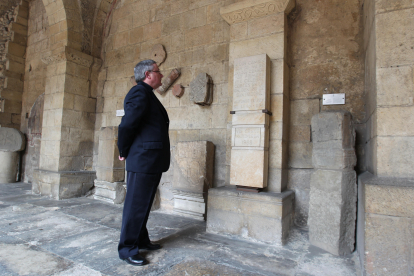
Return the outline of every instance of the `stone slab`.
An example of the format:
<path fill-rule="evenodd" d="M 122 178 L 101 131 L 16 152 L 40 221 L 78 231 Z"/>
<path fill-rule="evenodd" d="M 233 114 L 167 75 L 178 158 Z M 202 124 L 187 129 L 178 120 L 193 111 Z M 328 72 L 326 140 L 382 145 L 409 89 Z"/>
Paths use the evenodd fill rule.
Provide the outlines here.
<path fill-rule="evenodd" d="M 263 188 L 267 186 L 268 176 L 268 151 L 262 150 L 248 149 L 244 150 L 236 149 L 232 149 L 231 154 L 230 184 L 242 186 Z"/>
<path fill-rule="evenodd" d="M 239 191 L 232 187 L 221 187 L 209 189 L 208 201 L 207 232 L 212 233 L 237 236 L 237 237 L 252 240 L 273 244 L 285 244 L 292 222 L 292 210 L 294 195 L 293 191 L 288 191 L 281 193 L 254 193 Z"/>
<path fill-rule="evenodd" d="M 233 99 L 233 111 L 240 111 L 244 110 L 251 111 L 255 110 L 260 111 L 264 109 L 270 109 L 270 58 L 265 54 L 234 59 Z"/>
<path fill-rule="evenodd" d="M 19 152 L 14 151 L 10 152 L 0 151 L 0 183 L 13 183 L 17 181 L 17 175 L 20 157 L 20 156 Z"/>

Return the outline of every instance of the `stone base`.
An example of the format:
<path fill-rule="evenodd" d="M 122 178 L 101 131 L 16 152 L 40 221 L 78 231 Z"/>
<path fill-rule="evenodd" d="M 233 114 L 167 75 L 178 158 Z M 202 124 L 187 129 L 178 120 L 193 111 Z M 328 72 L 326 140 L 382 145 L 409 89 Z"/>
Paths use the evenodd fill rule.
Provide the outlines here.
<path fill-rule="evenodd" d="M 268 192 L 256 193 L 238 191 L 233 187 L 225 187 L 209 189 L 208 196 L 207 225 L 207 232 L 218 234 L 231 235 L 250 240 L 277 245 L 283 245 L 287 240 L 292 224 L 292 212 L 293 208 L 294 192 L 290 191 L 279 193 Z"/>
<path fill-rule="evenodd" d="M 0 183 L 12 183 L 16 182 L 19 160 L 20 155 L 19 152 L 1 151 L 0 152 Z"/>
<path fill-rule="evenodd" d="M 94 199 L 105 201 L 114 204 L 120 204 L 124 202 L 126 193 L 125 183 L 123 182 L 110 182 L 98 180 L 94 181 L 95 188 Z"/>
<path fill-rule="evenodd" d="M 174 195 L 174 210 L 177 214 L 196 219 L 201 220 L 205 220 L 205 215 L 206 207 L 205 200 L 202 193 L 191 193 L 175 190 L 171 191 Z"/>
<path fill-rule="evenodd" d="M 59 172 L 43 170 L 34 170 L 33 175 L 32 193 L 36 194 L 47 195 L 55 199 L 65 199 L 69 198 L 78 197 L 85 195 L 93 186 L 96 175 L 95 171 L 71 171 Z"/>

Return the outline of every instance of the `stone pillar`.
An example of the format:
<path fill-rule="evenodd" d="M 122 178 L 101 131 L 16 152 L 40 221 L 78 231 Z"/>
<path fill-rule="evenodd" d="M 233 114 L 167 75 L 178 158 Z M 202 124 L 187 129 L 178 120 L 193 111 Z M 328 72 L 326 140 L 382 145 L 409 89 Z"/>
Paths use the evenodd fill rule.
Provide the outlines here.
<path fill-rule="evenodd" d="M 313 116 L 312 121 L 312 129 L 313 151 L 312 160 L 315 171 L 311 177 L 310 192 L 309 215 L 308 223 L 309 227 L 309 235 L 310 243 L 331 253 L 337 255 L 344 255 L 349 254 L 354 250 L 355 238 L 356 212 L 356 199 L 357 195 L 356 180 L 356 173 L 353 168 L 356 164 L 355 145 L 355 131 L 350 113 L 346 112 L 323 112 Z"/>
<path fill-rule="evenodd" d="M 174 212 L 186 216 L 202 220 L 205 219 L 206 212 L 207 190 L 211 188 L 213 183 L 214 163 L 214 155 L 215 147 L 213 143 L 208 141 L 199 141 L 195 142 L 179 142 L 174 150 L 173 159 L 173 165 L 174 171 L 173 176 Z"/>
<path fill-rule="evenodd" d="M 220 13 L 225 21 L 230 24 L 229 65 L 229 80 L 228 84 L 229 98 L 229 111 L 233 109 L 233 104 L 237 99 L 237 90 L 244 88 L 235 86 L 241 82 L 237 78 L 236 59 L 265 54 L 269 57 L 269 64 L 270 70 L 266 71 L 269 78 L 269 83 L 262 82 L 267 85 L 261 89 L 269 89 L 269 91 L 263 91 L 259 93 L 271 93 L 266 104 L 272 113 L 269 117 L 269 148 L 268 153 L 269 157 L 267 191 L 282 192 L 287 188 L 287 169 L 289 118 L 289 72 L 286 60 L 287 42 L 287 16 L 295 6 L 295 0 L 246 0 L 220 8 Z M 247 81 L 253 81 L 254 77 L 246 76 Z M 227 163 L 231 164 L 230 154 Z M 258 124 L 266 125 L 264 121 Z M 263 156 L 263 160 L 268 159 Z"/>
<path fill-rule="evenodd" d="M 287 40 L 287 15 L 295 6 L 295 0 L 246 0 L 220 8 L 220 14 L 230 25 L 229 66 L 229 111 L 236 111 L 231 115 L 228 128 L 232 130 L 232 140 L 228 142 L 232 149 L 227 161 L 230 165 L 229 184 L 262 188 L 266 192 L 256 193 L 239 191 L 232 187 L 222 187 L 209 190 L 207 224 L 207 232 L 237 236 L 242 238 L 274 244 L 283 244 L 287 239 L 292 222 L 292 208 L 294 193 L 286 190 L 287 178 L 287 155 L 289 112 L 289 101 L 288 68 L 286 60 Z"/>
<path fill-rule="evenodd" d="M 39 170 L 34 171 L 33 190 L 45 195 L 49 195 L 57 199 L 69 198 L 83 195 L 92 188 L 95 177 L 95 173 L 92 169 L 94 130 L 96 102 L 96 96 L 90 86 L 91 80 L 96 79 L 98 70 L 101 65 L 101 60 L 65 46 L 62 52 L 53 57 L 47 68 L 47 76 L 45 92 L 43 121 L 42 126 L 42 135 Z"/>
<path fill-rule="evenodd" d="M 17 130 L 12 128 L 0 127 L 0 183 L 12 183 L 16 182 L 17 175 L 20 158 L 20 151 L 24 150 L 26 142 L 25 136 L 21 132 Z"/>
<path fill-rule="evenodd" d="M 124 202 L 126 191 L 124 186 L 125 170 L 125 161 L 119 161 L 119 153 L 117 145 L 118 131 L 118 127 L 102 127 L 99 133 L 99 141 L 96 171 L 97 178 L 95 181 L 95 189 L 94 198 L 118 204 Z"/>

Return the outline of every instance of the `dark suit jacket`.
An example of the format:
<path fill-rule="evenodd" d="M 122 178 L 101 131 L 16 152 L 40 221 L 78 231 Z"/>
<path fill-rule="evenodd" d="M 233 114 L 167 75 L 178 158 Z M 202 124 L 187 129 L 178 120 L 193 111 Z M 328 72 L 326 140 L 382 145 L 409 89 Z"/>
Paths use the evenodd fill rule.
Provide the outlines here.
<path fill-rule="evenodd" d="M 126 170 L 131 172 L 146 173 L 161 173 L 167 171 L 170 165 L 170 144 L 168 131 L 169 129 L 169 119 L 166 110 L 154 94 L 152 87 L 143 82 L 139 82 L 136 86 L 132 87 L 126 96 L 124 102 L 124 109 L 125 113 L 119 126 L 118 133 L 118 148 L 121 157 L 126 157 Z"/>

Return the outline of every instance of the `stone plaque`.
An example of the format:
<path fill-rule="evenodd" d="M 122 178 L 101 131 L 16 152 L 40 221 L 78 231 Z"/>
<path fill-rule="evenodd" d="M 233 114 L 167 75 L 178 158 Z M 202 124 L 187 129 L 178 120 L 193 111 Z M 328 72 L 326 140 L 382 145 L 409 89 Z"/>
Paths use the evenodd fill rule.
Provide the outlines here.
<path fill-rule="evenodd" d="M 197 104 L 202 105 L 209 105 L 212 103 L 213 99 L 213 83 L 212 79 L 208 74 L 204 73 L 200 73 L 190 84 L 190 100 Z"/>
<path fill-rule="evenodd" d="M 151 55 L 151 59 L 154 60 L 157 64 L 159 66 L 165 61 L 166 57 L 166 53 L 163 45 L 161 44 L 157 44 L 153 46 Z"/>
<path fill-rule="evenodd" d="M 24 150 L 25 146 L 25 138 L 23 134 L 19 131 L 15 129 L 11 128 L 4 127 L 0 127 L 0 151 L 19 151 Z"/>
<path fill-rule="evenodd" d="M 258 110 L 269 109 L 269 105 L 270 89 L 269 90 L 270 80 L 270 62 L 267 54 L 260 55 L 236 59 L 234 62 L 233 108 L 234 111 L 251 110 Z"/>
<path fill-rule="evenodd" d="M 257 127 L 253 127 L 255 128 L 235 128 L 235 133 L 234 138 L 235 136 L 234 142 L 234 146 L 241 147 L 249 147 L 254 146 L 259 147 L 261 144 L 261 128 Z"/>
<path fill-rule="evenodd" d="M 269 69 L 270 61 L 267 54 L 259 55 L 235 59 L 234 64 L 233 105 L 232 132 L 232 142 L 230 176 L 230 184 L 233 185 L 259 188 L 263 188 L 267 186 L 268 176 L 268 156 L 269 134 L 269 114 L 261 112 L 264 109 L 268 109 L 269 105 L 270 92 L 269 87 Z"/>

